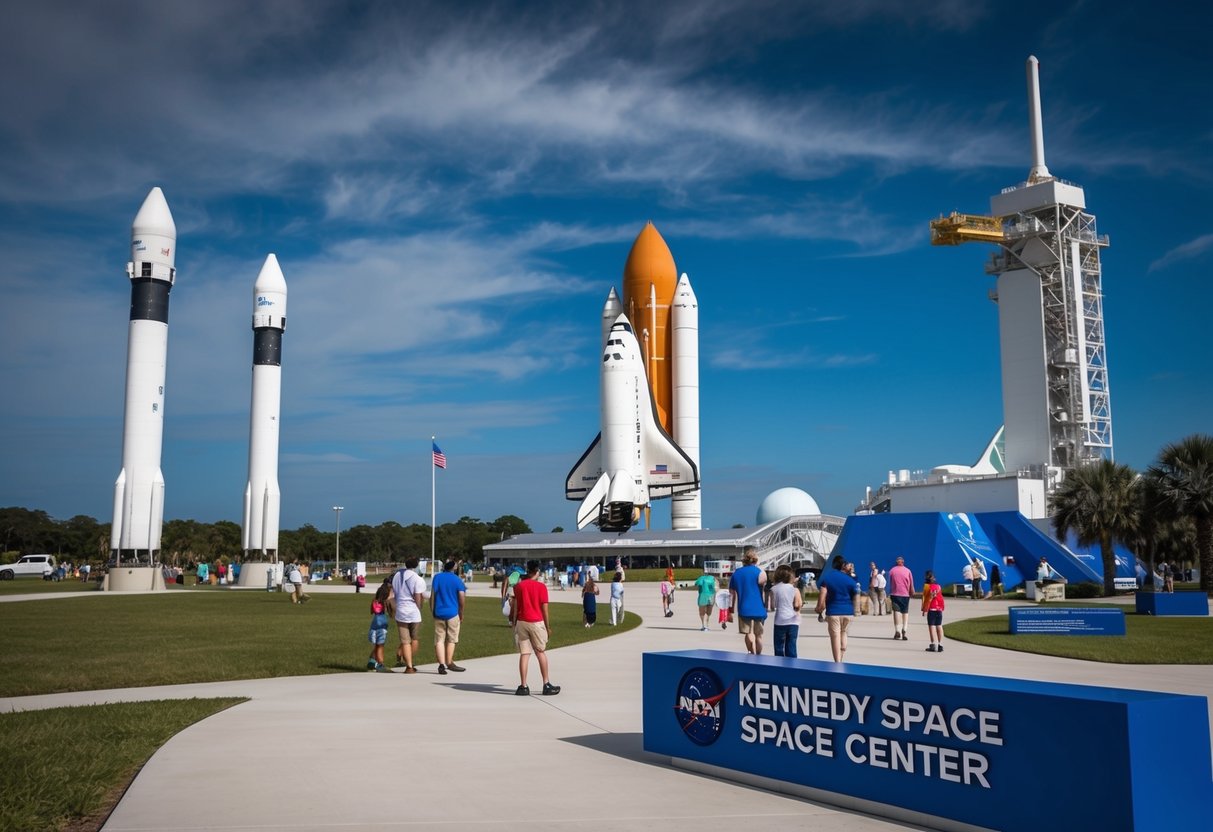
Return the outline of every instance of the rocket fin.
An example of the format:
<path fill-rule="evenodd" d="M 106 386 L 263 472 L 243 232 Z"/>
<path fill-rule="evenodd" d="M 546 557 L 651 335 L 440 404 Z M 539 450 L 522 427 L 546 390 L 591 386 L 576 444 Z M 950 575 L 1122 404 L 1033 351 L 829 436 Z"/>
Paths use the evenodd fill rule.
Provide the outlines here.
<path fill-rule="evenodd" d="M 124 466 L 120 471 L 115 483 L 113 522 L 111 532 L 111 550 L 116 551 L 120 549 L 121 540 L 125 518 L 124 507 L 125 499 L 126 471 Z"/>
<path fill-rule="evenodd" d="M 608 496 L 611 479 L 608 474 L 601 474 L 579 507 L 577 514 L 577 528 L 582 529 L 600 519 L 604 503 Z"/>
<path fill-rule="evenodd" d="M 602 451 L 601 444 L 602 436 L 600 432 L 570 472 L 566 482 L 566 500 L 582 500 L 592 489 L 597 487 L 598 482 L 603 473 Z"/>

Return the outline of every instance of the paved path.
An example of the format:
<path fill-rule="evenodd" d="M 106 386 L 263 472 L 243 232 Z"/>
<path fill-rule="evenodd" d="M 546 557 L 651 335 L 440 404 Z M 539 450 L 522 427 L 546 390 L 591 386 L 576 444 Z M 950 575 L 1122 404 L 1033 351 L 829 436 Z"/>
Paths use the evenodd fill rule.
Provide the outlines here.
<path fill-rule="evenodd" d="M 631 584 L 627 592 L 628 607 L 644 616 L 644 626 L 618 636 L 551 652 L 553 682 L 564 686 L 559 697 L 516 697 L 517 657 L 512 654 L 466 661 L 467 673 L 438 676 L 431 665 L 415 675 L 358 673 L 214 683 L 0 699 L 1 710 L 177 697 L 246 696 L 252 700 L 187 728 L 157 751 L 104 825 L 106 830 L 391 830 L 429 828 L 483 830 L 707 830 L 740 823 L 748 832 L 809 828 L 818 831 L 910 829 L 914 827 L 714 779 L 670 767 L 641 749 L 641 652 L 692 648 L 743 649 L 736 629 L 700 631 L 690 593 L 680 593 L 674 619 L 661 618 L 657 584 Z M 1201 694 L 1213 693 L 1213 666 L 1122 666 L 1029 655 L 950 642 L 943 654 L 926 653 L 926 627 L 915 617 L 908 642 L 892 641 L 890 616 L 857 618 L 848 656 L 852 662 Z M 806 615 L 799 644 L 801 657 L 828 658 L 825 627 Z M 948 620 L 1003 611 L 1005 602 L 949 601 Z M 576 593 L 552 591 L 553 602 L 576 602 Z M 471 586 L 472 595 L 496 594 L 481 581 Z M 537 668 L 532 664 L 532 690 L 537 689 Z"/>

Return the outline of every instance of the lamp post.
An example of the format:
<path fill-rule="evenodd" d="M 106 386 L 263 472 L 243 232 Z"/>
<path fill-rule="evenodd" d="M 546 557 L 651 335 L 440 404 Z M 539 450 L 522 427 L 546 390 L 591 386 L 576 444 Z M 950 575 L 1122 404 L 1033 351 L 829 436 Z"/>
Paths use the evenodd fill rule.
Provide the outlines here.
<path fill-rule="evenodd" d="M 340 513 L 344 507 L 340 506 L 332 506 L 336 516 L 336 544 L 335 559 L 336 563 L 335 570 L 337 579 L 340 580 Z"/>

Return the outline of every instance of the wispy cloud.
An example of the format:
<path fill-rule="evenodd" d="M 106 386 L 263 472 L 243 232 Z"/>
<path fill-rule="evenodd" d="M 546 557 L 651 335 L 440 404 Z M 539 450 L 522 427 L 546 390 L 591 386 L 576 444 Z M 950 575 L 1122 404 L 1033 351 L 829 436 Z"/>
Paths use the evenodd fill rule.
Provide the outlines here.
<path fill-rule="evenodd" d="M 1176 263 L 1198 258 L 1208 251 L 1213 248 L 1213 233 L 1208 233 L 1200 236 L 1168 251 L 1162 256 L 1151 263 L 1148 268 L 1148 273 L 1171 266 Z"/>

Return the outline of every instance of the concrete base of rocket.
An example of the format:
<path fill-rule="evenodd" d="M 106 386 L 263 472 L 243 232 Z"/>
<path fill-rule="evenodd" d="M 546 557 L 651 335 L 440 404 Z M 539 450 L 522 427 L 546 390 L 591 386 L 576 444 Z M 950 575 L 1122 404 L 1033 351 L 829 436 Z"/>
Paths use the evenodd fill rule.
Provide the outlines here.
<path fill-rule="evenodd" d="M 148 567 L 133 567 L 119 566 L 110 569 L 102 581 L 101 590 L 106 591 L 129 592 L 140 592 L 165 590 L 166 586 L 160 566 Z"/>
<path fill-rule="evenodd" d="M 283 563 L 257 562 L 242 562 L 240 566 L 240 573 L 236 583 L 238 588 L 259 589 L 275 588 L 282 584 L 283 568 Z"/>

